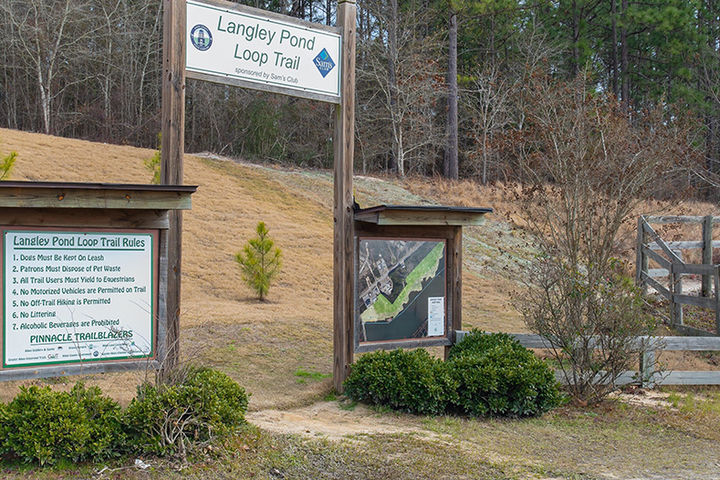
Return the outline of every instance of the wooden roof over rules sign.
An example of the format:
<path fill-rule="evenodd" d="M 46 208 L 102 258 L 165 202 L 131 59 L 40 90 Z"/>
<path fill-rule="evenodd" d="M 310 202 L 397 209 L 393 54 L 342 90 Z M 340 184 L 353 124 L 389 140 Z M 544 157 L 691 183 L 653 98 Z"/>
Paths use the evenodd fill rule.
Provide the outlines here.
<path fill-rule="evenodd" d="M 218 0 L 200 2 L 193 0 L 187 0 L 186 72 L 188 77 L 336 103 L 340 102 L 341 37 L 336 28 L 311 23 L 266 11 Z"/>

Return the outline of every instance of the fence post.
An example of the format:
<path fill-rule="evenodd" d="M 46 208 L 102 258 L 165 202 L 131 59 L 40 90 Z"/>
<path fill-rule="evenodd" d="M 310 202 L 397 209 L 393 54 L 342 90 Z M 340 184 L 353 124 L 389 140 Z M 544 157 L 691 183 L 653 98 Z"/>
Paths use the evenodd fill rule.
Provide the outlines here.
<path fill-rule="evenodd" d="M 720 266 L 715 268 L 714 277 L 715 299 L 715 314 L 716 334 L 720 336 Z"/>
<path fill-rule="evenodd" d="M 640 377 L 640 385 L 644 388 L 652 388 L 655 386 L 654 377 L 656 359 L 655 356 L 655 351 L 652 345 L 647 345 L 643 350 L 640 356 L 640 367 L 639 371 Z"/>
<path fill-rule="evenodd" d="M 675 295 L 682 295 L 683 290 L 682 285 L 682 273 L 675 273 L 675 268 L 678 263 L 672 262 L 670 266 L 670 289 L 671 297 L 670 306 L 671 324 L 674 326 L 679 325 L 683 325 L 683 318 L 682 303 L 676 302 L 675 299 Z M 674 252 L 682 262 L 682 252 L 678 250 Z"/>
<path fill-rule="evenodd" d="M 713 219 L 712 215 L 704 216 L 702 227 L 702 263 L 706 265 L 712 265 L 712 255 L 713 251 L 712 244 L 712 231 Z M 712 276 L 708 274 L 704 274 L 702 277 L 702 297 L 711 297 Z"/>
<path fill-rule="evenodd" d="M 636 254 L 636 285 L 642 288 L 642 293 L 647 294 L 647 285 L 642 276 L 643 272 L 647 274 L 648 272 L 648 259 L 643 250 L 645 239 L 644 227 L 645 219 L 643 215 L 638 218 L 638 224 Z"/>

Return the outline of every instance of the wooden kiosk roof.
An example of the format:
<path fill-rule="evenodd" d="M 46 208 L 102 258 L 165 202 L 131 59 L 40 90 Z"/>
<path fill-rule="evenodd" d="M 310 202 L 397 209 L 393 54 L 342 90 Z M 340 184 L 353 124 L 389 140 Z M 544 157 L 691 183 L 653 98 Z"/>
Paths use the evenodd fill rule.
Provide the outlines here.
<path fill-rule="evenodd" d="M 354 211 L 354 220 L 380 225 L 434 225 L 457 226 L 469 226 L 481 224 L 486 213 L 493 213 L 493 208 L 475 207 L 431 206 L 414 206 L 380 205 Z"/>
<path fill-rule="evenodd" d="M 158 210 L 185 210 L 191 208 L 191 194 L 197 190 L 197 186 L 185 185 L 118 184 L 99 183 L 10 181 L 1 181 L 0 186 L 0 207 L 44 208 L 117 209 Z"/>

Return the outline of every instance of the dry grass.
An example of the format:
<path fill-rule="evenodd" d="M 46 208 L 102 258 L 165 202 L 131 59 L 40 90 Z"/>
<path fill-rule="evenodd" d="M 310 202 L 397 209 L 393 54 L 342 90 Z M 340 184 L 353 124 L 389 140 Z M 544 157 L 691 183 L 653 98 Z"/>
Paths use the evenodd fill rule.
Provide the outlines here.
<path fill-rule="evenodd" d="M 499 182 L 491 185 L 483 186 L 471 180 L 462 180 L 455 182 L 448 182 L 440 178 L 417 177 L 406 180 L 403 185 L 412 192 L 422 193 L 427 197 L 447 204 L 467 206 L 488 205 L 495 209 L 495 216 L 504 220 L 516 227 L 526 225 L 527 215 L 531 215 L 533 211 L 526 211 L 517 200 L 522 188 L 517 184 L 506 184 Z M 691 201 L 672 201 L 644 200 L 639 203 L 631 219 L 621 229 L 616 247 L 617 253 L 633 265 L 635 259 L 634 254 L 636 234 L 636 217 L 640 215 L 691 215 L 695 216 L 720 215 L 720 207 L 714 203 Z M 673 225 L 656 225 L 656 231 L 666 240 L 701 240 L 701 227 L 697 225 L 675 224 Z M 686 258 L 692 262 L 701 260 L 696 252 Z M 713 238 L 720 239 L 720 229 L 715 228 Z"/>
<path fill-rule="evenodd" d="M 185 155 L 184 183 L 199 185 L 191 211 L 184 213 L 182 317 L 182 350 L 186 359 L 198 359 L 218 366 L 248 387 L 253 394 L 251 409 L 305 404 L 330 390 L 330 380 L 298 383 L 294 373 L 300 367 L 329 375 L 332 363 L 332 180 L 328 172 L 279 169 L 238 163 L 206 155 Z M 20 154 L 11 178 L 20 180 L 147 183 L 151 178 L 142 161 L 152 156 L 153 150 L 80 141 L 10 130 L 0 130 L 0 152 L 15 150 Z M 509 294 L 515 282 L 503 274 L 503 268 L 517 270 L 515 259 L 528 250 L 512 225 L 490 220 L 486 227 L 468 229 L 465 242 L 464 317 L 466 326 L 498 331 L 522 331 L 524 327 L 517 313 L 509 306 Z M 267 302 L 260 303 L 243 283 L 233 257 L 261 220 L 268 225 L 272 237 L 283 251 L 283 272 L 271 289 Z M 357 200 L 364 206 L 380 203 L 420 204 L 424 200 L 394 182 L 371 177 L 356 178 Z M 142 374 L 119 374 L 95 376 L 88 378 L 124 404 L 129 401 Z M 0 399 L 9 399 L 16 390 L 16 383 L 0 385 Z"/>
<path fill-rule="evenodd" d="M 185 155 L 185 183 L 200 185 L 191 210 L 184 215 L 182 318 L 182 351 L 185 359 L 199 359 L 228 373 L 251 392 L 251 411 L 272 408 L 285 411 L 283 418 L 325 396 L 330 390 L 332 352 L 332 178 L 328 172 L 281 169 L 243 164 L 206 156 Z M 397 434 L 379 433 L 353 436 L 352 441 L 336 443 L 253 431 L 233 439 L 227 451 L 198 461 L 193 467 L 178 472 L 168 463 L 155 472 L 139 472 L 124 466 L 102 478 L 280 478 L 314 478 L 440 478 L 437 472 L 447 472 L 444 478 L 593 478 L 617 475 L 638 478 L 675 474 L 674 478 L 706 477 L 716 469 L 712 459 L 718 458 L 718 418 L 715 407 L 681 411 L 610 403 L 595 409 L 566 409 L 531 420 L 471 420 L 452 417 L 427 418 L 381 413 L 356 415 L 355 423 L 401 423 L 407 429 Z M 464 230 L 463 325 L 493 331 L 523 331 L 525 326 L 509 302 L 524 264 L 532 261 L 535 250 L 521 229 L 523 214 L 514 200 L 514 186 L 479 187 L 470 181 L 448 182 L 436 179 L 410 179 L 402 182 L 359 176 L 355 182 L 358 201 L 365 207 L 376 203 L 417 204 L 424 202 L 495 207 L 496 214 L 489 216 L 485 225 Z M 149 182 L 151 175 L 142 164 L 154 151 L 125 146 L 106 145 L 0 129 L 0 155 L 14 149 L 20 153 L 12 179 L 105 182 Z M 261 219 L 284 252 L 284 271 L 262 304 L 242 282 L 233 257 Z M 145 372 L 96 376 L 85 379 L 126 404 Z M 705 214 L 718 211 L 708 204 L 668 205 L 648 201 L 642 213 Z M 11 469 L 0 471 L 0 477 L 73 478 L 93 476 L 92 466 L 80 470 L 25 472 Z M 19 382 L 0 383 L 0 400 L 6 401 L 16 394 Z M 75 378 L 37 381 L 68 389 Z M 703 426 L 692 420 L 698 414 Z"/>
<path fill-rule="evenodd" d="M 200 186 L 193 198 L 193 209 L 184 214 L 182 314 L 182 349 L 185 359 L 197 359 L 219 366 L 252 391 L 251 409 L 307 404 L 330 390 L 329 379 L 300 383 L 294 373 L 301 368 L 329 375 L 332 363 L 332 179 L 328 172 L 286 169 L 243 164 L 207 155 L 185 155 L 184 182 Z M 521 228 L 524 213 L 516 200 L 518 185 L 497 185 L 482 187 L 471 181 L 448 182 L 440 179 L 411 178 L 401 182 L 390 179 L 358 176 L 355 181 L 356 196 L 362 207 L 380 203 L 409 204 L 438 203 L 469 206 L 489 206 L 496 209 L 483 226 L 464 230 L 463 315 L 464 327 L 496 331 L 526 332 L 523 322 L 511 305 L 511 291 L 516 290 L 523 265 L 531 262 L 536 250 Z M 110 145 L 0 129 L 0 153 L 16 150 L 19 154 L 12 179 L 31 180 L 146 183 L 152 177 L 142 164 L 154 151 L 127 146 Z M 272 237 L 283 251 L 284 269 L 265 302 L 260 303 L 243 283 L 233 257 L 261 220 L 268 225 Z M 99 375 L 89 378 L 125 404 L 134 394 L 134 387 L 146 372 L 134 374 Z M 656 201 L 643 204 L 644 213 L 706 214 L 713 206 L 692 203 L 670 206 Z M 0 385 L 0 399 L 6 400 L 14 395 L 16 383 Z"/>

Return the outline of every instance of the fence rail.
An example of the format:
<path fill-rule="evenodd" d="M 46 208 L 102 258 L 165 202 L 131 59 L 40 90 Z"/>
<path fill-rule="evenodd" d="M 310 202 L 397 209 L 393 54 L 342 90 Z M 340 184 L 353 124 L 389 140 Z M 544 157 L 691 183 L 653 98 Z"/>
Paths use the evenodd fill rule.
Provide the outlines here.
<path fill-rule="evenodd" d="M 641 216 L 638 220 L 636 274 L 636 283 L 644 288 L 651 287 L 670 303 L 670 324 L 685 333 L 706 335 L 710 333 L 684 325 L 682 305 L 692 305 L 711 310 L 715 312 L 715 334 L 720 335 L 720 265 L 712 264 L 713 248 L 720 248 L 720 241 L 712 241 L 713 224 L 720 223 L 720 217 L 712 216 Z M 652 227 L 650 223 L 659 224 L 670 224 L 677 223 L 702 225 L 702 241 L 664 241 Z M 702 275 L 700 296 L 689 295 L 683 291 L 683 275 Z M 702 249 L 702 264 L 692 264 L 684 262 L 682 250 Z M 667 286 L 655 279 L 663 277 L 668 277 Z M 659 268 L 648 268 L 652 260 Z"/>
<path fill-rule="evenodd" d="M 640 384 L 644 386 L 665 385 L 720 385 L 720 371 L 658 371 L 656 351 L 720 351 L 720 337 L 714 336 L 670 336 L 660 337 L 642 336 L 635 339 L 644 350 L 638 361 L 638 370 L 629 370 L 622 373 L 617 380 L 617 385 L 634 384 Z M 540 349 L 552 349 L 552 344 L 547 338 L 534 334 L 512 334 L 525 348 Z M 459 342 L 469 331 L 455 331 L 455 341 Z M 564 380 L 561 372 L 556 370 L 556 376 L 560 381 Z"/>

